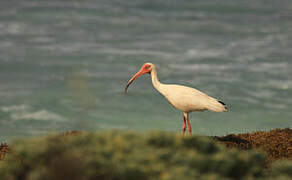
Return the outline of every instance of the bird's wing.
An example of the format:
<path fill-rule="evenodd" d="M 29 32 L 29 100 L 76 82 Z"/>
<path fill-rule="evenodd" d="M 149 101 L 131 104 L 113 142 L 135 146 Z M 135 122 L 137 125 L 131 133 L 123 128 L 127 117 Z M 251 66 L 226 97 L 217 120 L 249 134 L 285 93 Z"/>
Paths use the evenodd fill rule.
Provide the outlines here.
<path fill-rule="evenodd" d="M 218 112 L 225 111 L 227 111 L 226 110 L 225 106 L 216 99 L 196 89 L 190 87 L 179 85 L 168 85 L 167 89 L 167 93 L 165 95 L 169 102 L 177 108 L 183 111 L 195 111 L 210 110 Z"/>

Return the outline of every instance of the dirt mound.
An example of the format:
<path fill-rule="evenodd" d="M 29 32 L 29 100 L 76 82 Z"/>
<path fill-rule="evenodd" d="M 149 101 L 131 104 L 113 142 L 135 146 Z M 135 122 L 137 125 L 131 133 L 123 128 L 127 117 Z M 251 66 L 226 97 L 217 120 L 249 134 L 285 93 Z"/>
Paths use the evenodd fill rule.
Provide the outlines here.
<path fill-rule="evenodd" d="M 282 158 L 291 159 L 292 161 L 292 129 L 288 128 L 284 129 L 275 129 L 267 132 L 261 131 L 257 131 L 252 133 L 238 134 L 232 134 L 220 137 L 216 137 L 214 138 L 223 143 L 229 148 L 237 148 L 243 150 L 256 149 L 260 149 L 267 153 L 268 159 L 268 163 Z"/>

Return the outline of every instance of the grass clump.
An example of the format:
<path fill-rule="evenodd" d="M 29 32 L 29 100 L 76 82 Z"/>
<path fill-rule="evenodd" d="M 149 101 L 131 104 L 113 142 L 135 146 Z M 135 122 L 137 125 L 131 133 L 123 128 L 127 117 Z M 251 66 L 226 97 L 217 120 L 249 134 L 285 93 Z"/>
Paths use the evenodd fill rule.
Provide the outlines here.
<path fill-rule="evenodd" d="M 82 133 L 72 136 L 67 136 L 53 135 L 29 139 L 17 140 L 10 146 L 13 151 L 5 160 L 0 163 L 0 179 L 14 180 L 18 179 L 27 180 L 39 180 L 66 179 L 77 180 L 97 179 L 101 180 L 105 179 L 109 180 L 122 179 L 128 180 L 159 179 L 165 180 L 178 179 L 254 179 L 266 177 L 263 167 L 265 156 L 261 153 L 253 151 L 248 151 L 244 152 L 233 149 L 228 149 L 220 145 L 210 138 L 206 137 L 192 136 L 181 136 L 173 133 L 157 132 L 143 133 L 112 131 L 111 132 L 95 133 Z M 279 171 L 276 169 L 269 175 L 275 177 Z M 285 167 L 288 171 L 291 166 Z M 284 175 L 289 177 L 291 174 Z"/>
<path fill-rule="evenodd" d="M 269 173 L 269 179 L 273 179 L 290 180 L 292 179 L 292 161 L 289 161 L 281 160 L 272 164 L 271 171 Z"/>

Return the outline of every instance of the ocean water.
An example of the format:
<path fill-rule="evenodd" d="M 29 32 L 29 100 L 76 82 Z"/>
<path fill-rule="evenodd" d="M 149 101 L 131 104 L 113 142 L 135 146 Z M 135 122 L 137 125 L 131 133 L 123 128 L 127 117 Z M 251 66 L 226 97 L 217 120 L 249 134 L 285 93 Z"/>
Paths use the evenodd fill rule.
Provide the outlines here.
<path fill-rule="evenodd" d="M 194 134 L 217 135 L 290 127 L 292 125 L 292 2 L 288 0 L 274 1 L 270 0 L 244 1 L 222 0 L 215 1 L 197 0 L 193 1 L 181 0 L 141 0 L 137 1 L 105 0 L 10 0 L 0 2 L 0 135 L 2 141 L 17 137 L 35 136 L 53 132 L 62 132 L 72 130 L 102 131 L 112 129 L 134 130 L 138 131 L 159 130 L 180 132 L 182 124 L 182 113 L 171 106 L 152 86 L 149 74 L 141 77 L 130 87 L 127 96 L 123 95 L 124 87 L 131 76 L 146 62 L 152 62 L 158 66 L 158 74 L 161 82 L 187 85 L 198 89 L 225 102 L 229 108 L 228 113 L 202 112 L 193 112 L 190 117 Z"/>

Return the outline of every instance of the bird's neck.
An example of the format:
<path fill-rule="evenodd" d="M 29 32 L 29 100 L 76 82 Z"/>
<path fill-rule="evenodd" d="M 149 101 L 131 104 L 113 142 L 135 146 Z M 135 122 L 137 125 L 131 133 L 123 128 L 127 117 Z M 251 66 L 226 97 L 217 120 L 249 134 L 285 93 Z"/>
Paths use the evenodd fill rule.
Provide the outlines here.
<path fill-rule="evenodd" d="M 151 72 L 152 83 L 155 89 L 157 89 L 160 93 L 162 83 L 160 83 L 160 82 L 157 75 L 157 71 L 156 67 L 153 67 L 152 71 Z"/>

